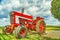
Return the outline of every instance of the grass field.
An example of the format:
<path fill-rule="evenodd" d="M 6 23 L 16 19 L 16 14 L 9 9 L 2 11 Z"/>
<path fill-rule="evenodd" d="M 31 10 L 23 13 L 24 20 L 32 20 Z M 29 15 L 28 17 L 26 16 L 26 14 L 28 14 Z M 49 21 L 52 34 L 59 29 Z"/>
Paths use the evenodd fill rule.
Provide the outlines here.
<path fill-rule="evenodd" d="M 46 30 L 48 31 L 49 30 L 60 30 L 60 26 L 46 26 Z"/>
<path fill-rule="evenodd" d="M 42 36 L 40 36 L 37 34 L 29 34 L 24 38 L 16 39 L 13 34 L 7 35 L 2 34 L 2 27 L 0 27 L 0 40 L 60 40 L 60 37 L 59 39 L 55 38 L 46 37 Z M 46 27 L 46 31 L 51 30 L 60 30 L 60 27 Z"/>

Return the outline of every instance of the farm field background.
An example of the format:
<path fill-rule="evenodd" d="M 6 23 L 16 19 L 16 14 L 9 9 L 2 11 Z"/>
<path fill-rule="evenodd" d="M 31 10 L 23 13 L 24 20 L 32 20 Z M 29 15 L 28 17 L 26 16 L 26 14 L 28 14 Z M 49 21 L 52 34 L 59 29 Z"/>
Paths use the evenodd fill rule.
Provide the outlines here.
<path fill-rule="evenodd" d="M 60 40 L 60 34 L 59 34 L 60 33 L 60 26 L 46 26 L 46 32 L 47 32 L 47 34 L 40 36 L 38 34 L 27 34 L 27 36 L 25 38 L 16 39 L 13 34 L 10 34 L 10 35 L 4 35 L 4 34 L 2 34 L 2 29 L 3 27 L 0 27 L 0 40 Z M 53 35 L 51 35 L 53 33 L 53 34 L 57 34 L 53 36 Z M 57 36 L 55 39 L 54 36 Z M 57 31 L 56 33 L 53 32 Z M 49 34 L 50 31 L 51 33 Z M 53 31 L 52 33 L 51 31 Z M 47 34 L 48 34 L 48 35 Z M 58 36 L 57 35 L 58 35 Z"/>

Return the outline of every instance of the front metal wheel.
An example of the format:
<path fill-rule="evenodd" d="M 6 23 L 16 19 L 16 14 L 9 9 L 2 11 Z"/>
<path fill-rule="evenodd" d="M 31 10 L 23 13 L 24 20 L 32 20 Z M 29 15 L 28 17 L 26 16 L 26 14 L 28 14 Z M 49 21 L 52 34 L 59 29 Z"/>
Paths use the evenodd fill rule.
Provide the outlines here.
<path fill-rule="evenodd" d="M 2 29 L 2 33 L 5 34 L 11 34 L 12 32 L 10 28 L 9 29 L 10 25 L 8 25 L 6 26 Z"/>
<path fill-rule="evenodd" d="M 13 31 L 15 32 L 13 32 L 15 37 L 18 38 L 22 38 L 26 36 L 27 34 L 27 29 L 25 27 L 21 27 L 21 25 L 19 28 L 19 26 Z"/>

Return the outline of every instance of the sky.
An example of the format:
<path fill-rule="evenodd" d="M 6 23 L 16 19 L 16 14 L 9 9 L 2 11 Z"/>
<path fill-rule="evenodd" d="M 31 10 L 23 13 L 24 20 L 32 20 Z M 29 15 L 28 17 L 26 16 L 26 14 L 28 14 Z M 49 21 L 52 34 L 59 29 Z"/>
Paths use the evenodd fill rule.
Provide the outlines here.
<path fill-rule="evenodd" d="M 0 0 L 0 26 L 3 26 L 11 24 L 10 23 L 9 13 L 12 11 L 16 11 L 21 12 L 21 8 L 24 8 L 25 10 L 25 12 L 23 13 L 30 15 L 34 16 L 32 17 L 35 18 L 38 16 L 43 17 L 45 22 L 46 22 L 46 25 L 60 25 L 60 22 L 56 19 L 55 19 L 51 13 L 50 8 L 51 10 L 51 1 L 53 0 Z"/>

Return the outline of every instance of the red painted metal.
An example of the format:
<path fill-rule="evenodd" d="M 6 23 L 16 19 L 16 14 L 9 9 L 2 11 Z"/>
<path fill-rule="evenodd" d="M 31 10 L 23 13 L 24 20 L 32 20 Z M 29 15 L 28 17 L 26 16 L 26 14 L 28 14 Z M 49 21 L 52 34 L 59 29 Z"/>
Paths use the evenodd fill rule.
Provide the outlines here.
<path fill-rule="evenodd" d="M 19 20 L 20 23 L 23 23 L 25 27 L 27 27 L 28 29 L 32 29 L 32 30 L 35 29 L 36 26 L 36 24 L 39 20 L 44 20 L 44 18 L 41 17 L 36 17 L 36 20 L 33 20 L 32 16 L 26 15 L 26 14 L 23 14 L 15 11 L 13 13 L 14 13 L 14 24 L 16 26 L 20 25 L 16 23 L 16 16 L 20 16 L 20 19 Z M 43 24 L 40 24 L 40 30 L 41 32 L 44 30 L 44 25 Z M 30 24 L 30 22 L 32 23 Z M 21 18 L 21 17 L 23 17 Z M 16 25 L 15 24 L 16 24 Z"/>
<path fill-rule="evenodd" d="M 35 20 L 33 20 L 33 17 L 29 15 L 23 14 L 24 9 L 22 9 L 22 13 L 21 13 L 14 11 L 12 11 L 14 12 L 10 14 L 10 22 L 11 24 L 9 28 L 10 29 L 6 28 L 7 29 L 6 32 L 9 33 L 10 31 L 11 29 L 11 31 L 15 30 L 16 27 L 21 27 L 21 25 L 22 25 L 28 29 L 28 30 L 32 30 L 36 31 L 37 26 L 36 26 L 38 21 L 40 20 L 44 21 L 44 18 L 38 16 L 38 18 L 37 16 Z M 24 37 L 26 33 L 26 30 L 25 29 L 21 29 L 20 32 L 19 36 L 20 35 L 22 37 Z M 44 24 L 43 23 L 39 23 L 40 27 L 39 26 L 40 32 L 42 32 L 44 31 Z M 16 23 L 16 16 L 19 16 L 18 20 L 19 18 L 19 23 Z"/>
<path fill-rule="evenodd" d="M 38 18 L 37 16 L 35 20 L 33 20 L 33 17 L 29 15 L 24 14 L 14 11 L 13 14 L 13 21 L 11 25 L 11 30 L 14 30 L 16 27 L 21 26 L 22 23 L 28 30 L 34 30 L 35 29 L 36 31 L 36 24 L 39 20 L 43 20 L 44 22 L 44 18 L 38 16 Z M 40 31 L 41 33 L 44 29 L 44 25 L 42 24 L 40 24 L 40 29 L 39 27 Z M 16 16 L 19 16 L 19 23 L 16 23 Z M 23 35 L 23 32 L 21 32 L 22 34 L 20 35 Z"/>
<path fill-rule="evenodd" d="M 26 30 L 22 28 L 20 31 L 20 34 L 18 34 L 22 37 L 24 37 L 26 33 Z"/>
<path fill-rule="evenodd" d="M 32 21 L 32 16 L 24 14 L 14 11 L 13 14 L 14 12 L 14 24 L 16 24 L 16 16 L 21 16 L 19 17 L 27 18 L 29 20 L 26 20 L 32 22 L 33 20 Z"/>
<path fill-rule="evenodd" d="M 44 30 L 44 26 L 41 22 L 40 27 L 40 32 L 42 33 Z"/>

